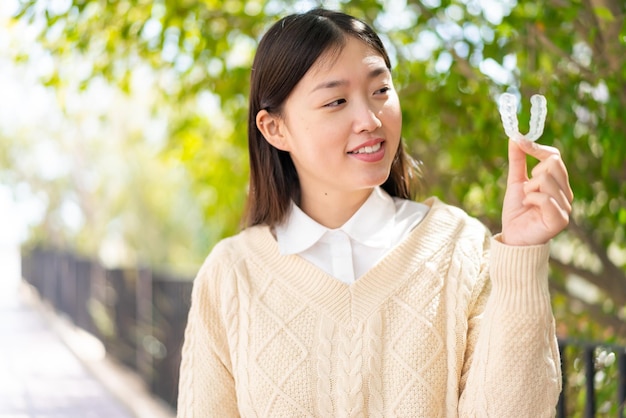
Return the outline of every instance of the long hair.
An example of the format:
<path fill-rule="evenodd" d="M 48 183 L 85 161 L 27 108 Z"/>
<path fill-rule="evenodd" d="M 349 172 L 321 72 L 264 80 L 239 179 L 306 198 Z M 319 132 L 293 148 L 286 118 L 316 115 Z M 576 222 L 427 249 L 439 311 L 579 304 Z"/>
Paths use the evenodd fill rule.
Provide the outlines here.
<path fill-rule="evenodd" d="M 347 41 L 347 36 L 351 36 L 364 42 L 383 57 L 387 67 L 391 69 L 389 57 L 381 40 L 371 27 L 362 21 L 344 13 L 322 9 L 315 9 L 305 13 L 290 15 L 273 24 L 260 41 L 254 60 L 251 75 L 248 121 L 248 142 L 250 165 L 250 179 L 248 197 L 244 219 L 244 226 L 263 224 L 273 226 L 283 221 L 289 211 L 291 199 L 299 205 L 301 192 L 297 173 L 289 153 L 273 147 L 263 136 L 256 124 L 256 114 L 263 109 L 280 116 L 285 101 L 293 89 L 322 54 L 332 49 L 340 51 Z M 401 141 L 393 161 L 389 177 L 382 186 L 390 195 L 409 199 L 413 198 L 414 162 L 406 152 Z"/>

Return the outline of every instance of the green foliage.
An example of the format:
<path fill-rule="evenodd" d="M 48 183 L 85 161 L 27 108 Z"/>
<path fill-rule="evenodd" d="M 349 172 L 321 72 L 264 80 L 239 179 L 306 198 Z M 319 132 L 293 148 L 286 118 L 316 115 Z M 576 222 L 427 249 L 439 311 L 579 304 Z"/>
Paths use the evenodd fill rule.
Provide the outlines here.
<path fill-rule="evenodd" d="M 217 240 L 238 230 L 247 184 L 246 112 L 249 69 L 256 43 L 266 28 L 283 14 L 327 4 L 372 22 L 382 35 L 394 62 L 395 81 L 403 104 L 403 135 L 409 148 L 422 162 L 422 197 L 435 194 L 480 218 L 494 231 L 500 230 L 500 210 L 506 182 L 507 146 L 496 105 L 497 96 L 506 90 L 520 95 L 520 130 L 528 125 L 530 95 L 542 92 L 548 99 L 547 124 L 541 142 L 560 148 L 576 197 L 571 226 L 554 241 L 550 281 L 559 336 L 626 344 L 626 136 L 626 6 L 621 0 L 577 1 L 491 2 L 484 10 L 476 0 L 341 0 L 331 4 L 323 1 L 161 0 L 69 0 L 65 2 L 22 0 L 15 21 L 30 22 L 40 30 L 38 40 L 54 63 L 54 71 L 45 72 L 43 82 L 64 98 L 69 85 L 84 90 L 101 78 L 132 96 L 136 88 L 137 68 L 150 67 L 155 97 L 149 101 L 155 114 L 168 120 L 167 147 L 147 159 L 136 135 L 134 147 L 117 150 L 137 159 L 136 169 L 125 172 L 131 194 L 118 193 L 105 185 L 99 195 L 111 196 L 108 216 L 134 218 L 123 222 L 141 232 L 141 226 L 163 224 L 168 227 L 126 235 L 126 241 L 154 263 L 179 259 L 200 260 Z M 598 351 L 599 406 L 614 414 L 609 388 L 615 387 L 614 364 Z M 580 409 L 581 361 L 573 362 L 567 394 L 573 409 Z M 59 207 L 75 184 L 59 178 L 54 186 L 47 184 L 49 207 Z M 0 159 L 4 165 L 16 161 L 6 147 L 0 147 Z M 167 169 L 184 167 L 178 180 L 160 181 L 168 178 Z M 15 62 L 28 62 L 30 50 L 15 51 Z M 77 56 L 84 58 L 80 73 L 71 68 Z M 196 207 L 202 208 L 203 227 L 194 215 Z M 192 230 L 195 224 L 198 230 L 180 234 L 177 224 Z M 173 193 L 182 184 L 191 184 L 190 190 Z M 79 236 L 99 236 L 91 227 Z M 571 359 L 580 354 L 569 349 Z M 92 225 L 107 225 L 101 219 Z"/>
<path fill-rule="evenodd" d="M 337 3 L 344 10 L 374 23 L 384 38 L 395 63 L 395 77 L 403 105 L 404 136 L 411 151 L 423 161 L 423 196 L 434 194 L 463 207 L 497 231 L 506 175 L 506 142 L 495 100 L 502 91 L 518 92 L 521 98 L 520 125 L 523 131 L 528 122 L 530 95 L 541 92 L 548 98 L 547 128 L 540 142 L 558 147 L 569 168 L 576 199 L 571 227 L 555 241 L 552 268 L 556 313 L 566 321 L 584 318 L 598 324 L 582 334 L 587 338 L 605 338 L 609 335 L 626 335 L 626 211 L 626 141 L 626 120 L 626 35 L 624 3 L 618 0 L 559 2 L 545 0 L 512 4 L 495 2 L 485 10 L 474 0 L 423 1 L 357 0 Z M 22 0 L 17 19 L 41 24 L 39 39 L 57 63 L 69 55 L 82 54 L 91 64 L 78 81 L 85 86 L 100 75 L 126 92 L 132 90 L 132 73 L 139 64 L 149 64 L 157 78 L 156 87 L 161 96 L 152 105 L 168 109 L 170 130 L 165 159 L 182 162 L 192 180 L 194 193 L 203 208 L 210 243 L 237 230 L 243 203 L 247 178 L 246 147 L 246 111 L 249 68 L 256 42 L 268 25 L 284 14 L 325 2 L 296 3 L 277 1 L 72 0 L 61 10 L 53 8 L 54 2 Z M 573 278 L 595 285 L 596 297 L 589 299 L 572 284 Z M 47 84 L 59 87 L 65 83 L 65 69 L 61 66 L 47 78 Z M 573 324 L 561 333 L 581 334 Z M 215 105 L 202 107 L 201 98 L 210 98 Z"/>

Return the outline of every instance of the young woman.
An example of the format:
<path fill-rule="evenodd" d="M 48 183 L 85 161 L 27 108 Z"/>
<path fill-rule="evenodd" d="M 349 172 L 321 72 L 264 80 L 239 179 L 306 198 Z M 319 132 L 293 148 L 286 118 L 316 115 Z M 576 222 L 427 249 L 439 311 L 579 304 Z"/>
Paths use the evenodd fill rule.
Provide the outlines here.
<path fill-rule="evenodd" d="M 341 13 L 318 9 L 284 18 L 271 27 L 261 41 L 252 68 L 249 116 L 250 187 L 245 230 L 215 246 L 196 278 L 182 356 L 178 408 L 178 417 L 538 417 L 553 416 L 560 388 L 560 366 L 547 282 L 550 239 L 567 226 L 572 196 L 565 167 L 556 148 L 509 140 L 509 176 L 502 217 L 504 231 L 492 237 L 478 221 L 433 197 L 421 203 L 412 202 L 412 164 L 401 143 L 401 107 L 392 81 L 389 58 L 379 38 L 367 24 Z M 542 160 L 527 178 L 526 154 Z"/>

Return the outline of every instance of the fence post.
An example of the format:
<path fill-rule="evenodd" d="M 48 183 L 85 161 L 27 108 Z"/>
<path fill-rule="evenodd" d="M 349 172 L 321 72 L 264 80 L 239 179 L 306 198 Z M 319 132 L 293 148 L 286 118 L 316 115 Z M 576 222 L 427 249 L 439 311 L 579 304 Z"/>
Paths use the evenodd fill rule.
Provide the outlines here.
<path fill-rule="evenodd" d="M 618 418 L 624 418 L 626 410 L 626 348 L 623 347 L 618 349 L 617 359 L 618 363 Z"/>
<path fill-rule="evenodd" d="M 58 259 L 53 251 L 47 250 L 43 259 L 42 268 L 42 284 L 41 291 L 45 298 L 51 305 L 51 306 L 56 308 L 57 304 L 57 299 L 58 263 Z"/>
<path fill-rule="evenodd" d="M 561 391 L 559 395 L 559 400 L 557 406 L 557 418 L 566 418 L 566 393 L 565 395 L 567 384 L 566 355 L 565 351 L 567 347 L 567 342 L 560 340 L 558 342 L 558 346 L 560 354 L 561 364 L 562 385 Z"/>
<path fill-rule="evenodd" d="M 585 417 L 587 418 L 591 418 L 595 417 L 595 366 L 594 362 L 595 352 L 595 345 L 588 345 L 585 346 L 583 355 L 585 367 L 585 374 L 586 380 L 585 384 L 586 388 Z"/>
<path fill-rule="evenodd" d="M 60 281 L 60 298 L 59 309 L 74 320 L 77 316 L 77 311 L 78 301 L 76 291 L 77 287 L 76 268 L 76 258 L 72 253 L 64 252 L 59 254 L 60 258 L 62 262 L 60 272 L 61 270 Z"/>
<path fill-rule="evenodd" d="M 146 349 L 146 345 L 153 334 L 153 281 L 151 269 L 141 267 L 138 271 L 138 275 L 136 283 L 136 295 L 137 339 L 136 362 L 138 371 L 150 389 L 153 390 L 154 382 L 154 375 L 152 354 Z"/>
<path fill-rule="evenodd" d="M 95 328 L 91 319 L 89 311 L 92 297 L 92 292 L 93 270 L 91 261 L 77 258 L 75 266 L 76 281 L 75 282 L 76 287 L 75 291 L 76 297 L 76 309 L 75 324 L 81 328 L 95 335 L 96 335 Z"/>

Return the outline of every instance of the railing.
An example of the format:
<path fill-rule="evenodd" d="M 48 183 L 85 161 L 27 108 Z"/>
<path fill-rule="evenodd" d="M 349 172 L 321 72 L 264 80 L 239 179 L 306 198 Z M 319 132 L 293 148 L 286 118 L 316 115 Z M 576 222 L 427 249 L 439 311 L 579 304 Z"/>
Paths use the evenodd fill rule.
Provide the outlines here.
<path fill-rule="evenodd" d="M 57 311 L 68 316 L 77 326 L 91 333 L 103 342 L 108 354 L 121 363 L 138 373 L 153 393 L 175 408 L 176 404 L 180 354 L 189 307 L 192 283 L 189 278 L 178 278 L 165 275 L 146 269 L 106 269 L 99 263 L 78 257 L 73 254 L 50 250 L 36 249 L 22 255 L 22 275 Z"/>
<path fill-rule="evenodd" d="M 558 342 L 561 356 L 563 379 L 563 387 L 557 408 L 557 418 L 571 417 L 575 414 L 586 418 L 616 416 L 620 418 L 624 418 L 626 403 L 626 347 L 611 344 L 562 339 Z"/>
<path fill-rule="evenodd" d="M 166 276 L 146 269 L 106 269 L 96 262 L 58 251 L 35 249 L 22 256 L 22 276 L 57 310 L 69 316 L 75 324 L 96 336 L 104 343 L 107 353 L 140 374 L 153 393 L 175 408 L 176 403 L 180 354 L 190 301 L 192 283 L 189 279 Z M 614 345 L 567 340 L 559 340 L 562 361 L 563 389 L 557 409 L 558 418 L 609 416 L 624 418 L 626 395 L 626 348 Z"/>

